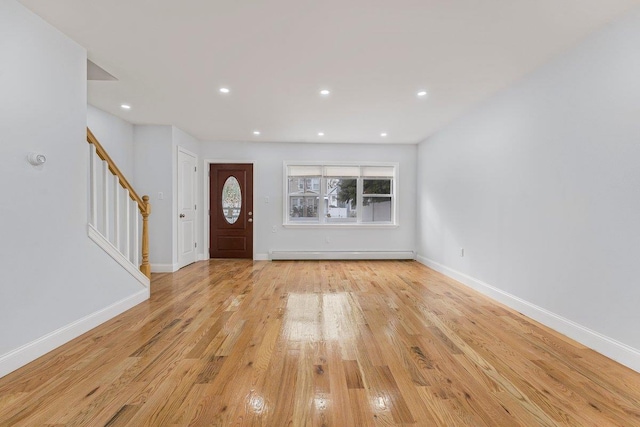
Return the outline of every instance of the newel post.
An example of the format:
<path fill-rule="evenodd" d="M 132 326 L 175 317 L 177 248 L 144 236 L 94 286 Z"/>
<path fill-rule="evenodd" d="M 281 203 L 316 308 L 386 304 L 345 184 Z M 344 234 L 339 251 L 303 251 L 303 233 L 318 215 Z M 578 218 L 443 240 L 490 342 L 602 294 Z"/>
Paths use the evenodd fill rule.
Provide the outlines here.
<path fill-rule="evenodd" d="M 140 210 L 143 218 L 142 231 L 142 263 L 140 266 L 140 271 L 144 274 L 150 279 L 151 277 L 151 270 L 149 262 L 149 243 L 148 222 L 148 218 L 151 212 L 151 206 L 149 203 L 149 196 L 145 195 L 142 198 L 144 205 L 144 211 Z"/>

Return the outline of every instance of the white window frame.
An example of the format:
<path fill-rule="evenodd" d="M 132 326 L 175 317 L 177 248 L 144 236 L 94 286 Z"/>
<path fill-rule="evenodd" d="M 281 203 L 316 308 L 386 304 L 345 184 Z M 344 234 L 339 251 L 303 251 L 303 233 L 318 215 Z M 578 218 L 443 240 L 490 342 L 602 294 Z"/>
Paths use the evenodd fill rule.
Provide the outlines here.
<path fill-rule="evenodd" d="M 389 162 L 335 162 L 283 161 L 283 227 L 288 228 L 395 228 L 399 226 L 398 217 L 399 196 L 398 192 L 399 184 L 399 163 Z M 393 173 L 391 187 L 391 221 L 379 222 L 362 222 L 362 206 L 363 198 L 370 195 L 363 195 L 363 179 L 376 179 L 376 177 L 365 177 L 361 173 L 357 176 L 344 176 L 324 175 L 325 168 L 334 166 L 339 167 L 357 167 L 361 171 L 367 167 L 393 167 Z M 291 166 L 316 166 L 322 168 L 323 174 L 320 178 L 320 188 L 318 204 L 318 219 L 295 221 L 290 221 L 289 217 L 290 207 L 290 196 L 288 187 L 289 177 L 289 170 Z M 328 178 L 357 179 L 357 192 L 356 196 L 357 210 L 357 220 L 353 222 L 331 222 L 327 221 L 324 203 L 324 199 L 327 195 L 326 190 Z M 290 175 L 294 177 L 299 175 Z"/>

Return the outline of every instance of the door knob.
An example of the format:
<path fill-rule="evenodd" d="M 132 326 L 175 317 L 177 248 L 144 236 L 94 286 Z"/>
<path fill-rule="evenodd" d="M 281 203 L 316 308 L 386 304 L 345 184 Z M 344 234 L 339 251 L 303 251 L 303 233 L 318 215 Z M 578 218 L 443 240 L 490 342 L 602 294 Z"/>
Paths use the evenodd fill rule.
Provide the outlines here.
<path fill-rule="evenodd" d="M 250 222 L 253 222 L 253 220 L 254 219 L 250 218 L 249 217 L 248 222 L 252 223 Z"/>
<path fill-rule="evenodd" d="M 184 218 L 185 216 L 185 214 L 180 214 L 179 216 L 180 218 Z"/>

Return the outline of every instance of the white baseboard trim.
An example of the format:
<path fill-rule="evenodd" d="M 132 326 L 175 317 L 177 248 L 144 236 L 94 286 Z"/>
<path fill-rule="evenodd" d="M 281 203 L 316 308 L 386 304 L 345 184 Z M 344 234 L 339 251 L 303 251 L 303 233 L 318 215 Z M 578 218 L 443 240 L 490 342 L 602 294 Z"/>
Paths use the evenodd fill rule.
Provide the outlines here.
<path fill-rule="evenodd" d="M 147 287 L 134 294 L 100 310 L 86 316 L 41 337 L 31 342 L 0 356 L 0 378 L 27 364 L 56 348 L 64 344 L 148 299 L 150 295 L 150 289 Z"/>
<path fill-rule="evenodd" d="M 270 259 L 268 253 L 256 253 L 254 256 L 254 261 L 267 261 Z"/>
<path fill-rule="evenodd" d="M 197 255 L 197 261 L 204 261 L 209 259 L 209 258 L 208 254 L 205 254 L 201 253 Z"/>
<path fill-rule="evenodd" d="M 415 259 L 415 252 L 411 251 L 270 251 L 270 258 L 273 260 L 384 260 L 397 259 L 395 260 Z"/>
<path fill-rule="evenodd" d="M 128 259 L 109 241 L 92 225 L 88 223 L 87 228 L 89 238 L 93 241 L 108 254 L 125 269 L 144 286 L 148 288 L 150 285 L 150 280 Z"/>
<path fill-rule="evenodd" d="M 150 264 L 152 273 L 171 273 L 175 272 L 180 269 L 179 268 L 178 264 Z"/>
<path fill-rule="evenodd" d="M 465 274 L 448 267 L 422 256 L 418 254 L 417 261 L 515 310 L 545 325 L 606 356 L 640 373 L 640 350 L 611 338 L 527 301 Z"/>

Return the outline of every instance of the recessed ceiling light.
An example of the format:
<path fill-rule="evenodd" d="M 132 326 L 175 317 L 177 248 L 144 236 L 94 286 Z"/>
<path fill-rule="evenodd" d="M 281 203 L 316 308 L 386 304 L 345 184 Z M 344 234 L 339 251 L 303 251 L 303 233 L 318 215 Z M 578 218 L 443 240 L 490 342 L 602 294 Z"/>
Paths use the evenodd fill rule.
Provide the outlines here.
<path fill-rule="evenodd" d="M 387 133 L 384 133 L 384 132 L 379 135 L 382 137 L 386 137 L 387 135 Z"/>
<path fill-rule="evenodd" d="M 253 134 L 256 135 L 260 135 L 261 133 L 262 132 L 255 130 L 257 131 L 253 131 Z"/>
<path fill-rule="evenodd" d="M 121 104 L 121 108 L 126 110 L 130 110 L 131 108 L 131 106 L 127 104 Z"/>
<path fill-rule="evenodd" d="M 318 132 L 318 136 L 324 136 L 324 132 Z"/>
<path fill-rule="evenodd" d="M 218 90 L 222 93 L 226 93 L 225 94 L 230 92 L 230 90 L 229 89 L 225 87 L 222 87 Z"/>
<path fill-rule="evenodd" d="M 418 97 L 425 97 L 427 94 L 427 92 L 425 91 L 419 91 L 417 94 Z"/>
<path fill-rule="evenodd" d="M 324 96 L 326 96 L 330 94 L 330 91 L 326 89 L 324 89 L 320 91 L 320 94 Z"/>

